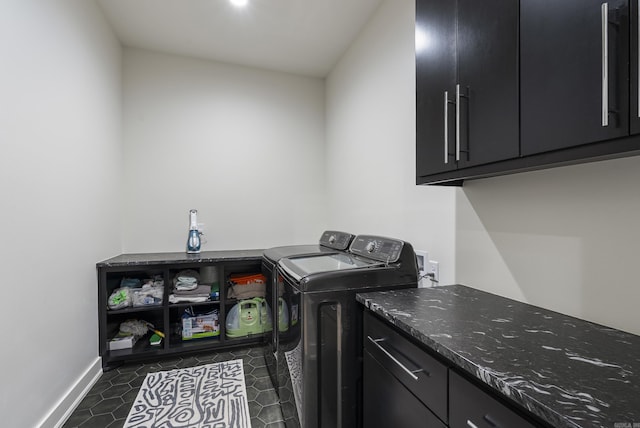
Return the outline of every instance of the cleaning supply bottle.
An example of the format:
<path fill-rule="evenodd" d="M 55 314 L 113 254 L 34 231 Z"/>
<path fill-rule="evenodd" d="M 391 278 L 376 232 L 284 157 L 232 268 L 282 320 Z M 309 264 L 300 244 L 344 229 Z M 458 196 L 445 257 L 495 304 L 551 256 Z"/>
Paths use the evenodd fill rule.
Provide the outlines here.
<path fill-rule="evenodd" d="M 201 245 L 201 239 L 200 237 L 201 233 L 198 228 L 197 217 L 197 210 L 191 209 L 189 213 L 190 225 L 187 243 L 187 253 L 192 254 L 196 254 L 200 253 Z"/>

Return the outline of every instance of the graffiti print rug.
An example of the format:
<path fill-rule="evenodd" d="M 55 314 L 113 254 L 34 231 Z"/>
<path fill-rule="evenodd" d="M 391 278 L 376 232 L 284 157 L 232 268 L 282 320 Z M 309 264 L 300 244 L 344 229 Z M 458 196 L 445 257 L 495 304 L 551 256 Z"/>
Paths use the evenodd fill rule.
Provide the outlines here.
<path fill-rule="evenodd" d="M 251 428 L 244 376 L 242 359 L 223 362 L 188 368 L 147 374 L 125 422 L 124 428 Z"/>

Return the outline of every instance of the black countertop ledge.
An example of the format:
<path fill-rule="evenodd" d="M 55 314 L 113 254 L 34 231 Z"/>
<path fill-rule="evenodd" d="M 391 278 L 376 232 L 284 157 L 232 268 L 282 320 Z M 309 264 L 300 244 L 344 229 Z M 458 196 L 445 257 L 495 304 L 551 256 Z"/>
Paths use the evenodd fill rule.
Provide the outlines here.
<path fill-rule="evenodd" d="M 205 251 L 198 254 L 188 254 L 184 252 L 152 253 L 128 254 L 122 254 L 112 258 L 97 263 L 97 268 L 106 267 L 126 267 L 140 265 L 190 264 L 223 262 L 246 261 L 253 261 L 260 260 L 264 250 L 260 249 L 252 250 Z"/>
<path fill-rule="evenodd" d="M 635 335 L 460 285 L 357 294 L 358 301 L 445 358 L 464 371 L 516 402 L 554 427 L 589 427 L 628 428 L 640 427 L 640 336 Z"/>

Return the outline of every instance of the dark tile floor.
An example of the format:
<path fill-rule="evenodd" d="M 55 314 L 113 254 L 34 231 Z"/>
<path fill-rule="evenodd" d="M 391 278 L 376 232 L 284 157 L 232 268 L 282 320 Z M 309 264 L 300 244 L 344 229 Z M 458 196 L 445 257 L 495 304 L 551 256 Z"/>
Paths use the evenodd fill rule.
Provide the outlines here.
<path fill-rule="evenodd" d="M 128 364 L 104 373 L 65 423 L 62 428 L 118 428 L 123 426 L 126 418 L 147 373 L 195 366 L 234 359 L 242 359 L 244 364 L 245 380 L 252 428 L 261 428 L 284 427 L 277 397 L 267 371 L 262 348 L 254 347 L 222 352 L 214 352 L 185 357 L 178 357 L 151 363 L 135 364 Z"/>

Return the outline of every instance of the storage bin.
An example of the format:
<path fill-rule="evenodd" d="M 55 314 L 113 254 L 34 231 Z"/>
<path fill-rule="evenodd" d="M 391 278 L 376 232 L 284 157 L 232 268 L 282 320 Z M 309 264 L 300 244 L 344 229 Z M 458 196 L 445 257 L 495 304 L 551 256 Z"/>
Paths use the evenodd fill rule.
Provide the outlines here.
<path fill-rule="evenodd" d="M 244 299 L 250 299 L 256 297 L 265 297 L 266 293 L 266 284 L 267 280 L 265 276 L 261 274 L 232 274 L 229 278 L 229 287 L 228 298 Z"/>
<path fill-rule="evenodd" d="M 218 310 L 216 309 L 208 313 L 196 315 L 193 315 L 186 311 L 182 318 L 182 340 L 189 340 L 219 336 L 220 330 L 218 316 Z"/>

